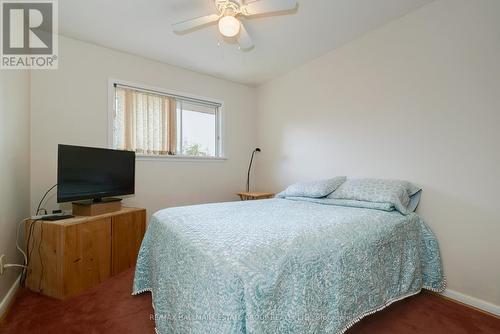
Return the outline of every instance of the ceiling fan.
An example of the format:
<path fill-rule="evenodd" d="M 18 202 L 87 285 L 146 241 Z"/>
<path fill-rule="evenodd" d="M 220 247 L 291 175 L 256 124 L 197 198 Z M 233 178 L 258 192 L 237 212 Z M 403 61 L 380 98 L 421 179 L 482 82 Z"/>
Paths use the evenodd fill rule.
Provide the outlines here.
<path fill-rule="evenodd" d="M 217 11 L 217 13 L 192 19 L 177 23 L 172 25 L 174 32 L 179 33 L 187 32 L 192 29 L 213 23 L 217 21 L 220 33 L 224 36 L 229 38 L 236 37 L 241 49 L 246 50 L 251 49 L 254 45 L 252 40 L 243 24 L 238 18 L 240 16 L 248 17 L 252 16 L 284 11 L 295 9 L 297 5 L 297 0 L 262 0 L 245 3 L 241 0 L 214 0 Z"/>

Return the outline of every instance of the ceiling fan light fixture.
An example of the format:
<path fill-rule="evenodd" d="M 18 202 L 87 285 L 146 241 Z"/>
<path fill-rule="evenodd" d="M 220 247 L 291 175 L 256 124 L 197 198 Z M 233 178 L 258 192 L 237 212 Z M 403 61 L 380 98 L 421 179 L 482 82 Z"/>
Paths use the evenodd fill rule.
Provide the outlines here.
<path fill-rule="evenodd" d="M 258 15 L 264 15 L 293 10 L 297 8 L 297 0 L 210 0 L 215 3 L 216 13 L 195 18 L 173 24 L 172 27 L 174 32 L 180 34 L 192 31 L 196 28 L 200 28 L 218 22 L 218 28 L 222 36 L 231 38 L 236 37 L 235 39 L 229 42 L 238 42 L 240 50 L 248 51 L 253 48 L 254 44 L 250 35 L 246 28 L 244 23 L 239 20 L 240 17 L 250 17 Z"/>
<path fill-rule="evenodd" d="M 233 37 L 237 35 L 239 33 L 240 29 L 240 21 L 233 16 L 225 16 L 220 19 L 218 24 L 220 33 L 224 36 L 227 37 Z"/>

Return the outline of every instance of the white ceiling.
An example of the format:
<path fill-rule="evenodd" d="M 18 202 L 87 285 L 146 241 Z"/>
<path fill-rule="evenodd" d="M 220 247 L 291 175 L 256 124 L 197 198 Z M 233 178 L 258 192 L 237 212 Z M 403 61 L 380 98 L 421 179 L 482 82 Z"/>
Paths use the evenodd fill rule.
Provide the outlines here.
<path fill-rule="evenodd" d="M 245 52 L 238 50 L 237 44 L 219 43 L 222 39 L 215 24 L 184 35 L 178 35 L 172 32 L 170 24 L 195 17 L 215 13 L 213 0 L 59 0 L 60 33 L 66 36 L 134 54 L 233 81 L 255 86 L 263 83 L 329 51 L 367 32 L 432 1 L 433 0 L 300 0 L 296 13 L 287 15 L 269 16 L 243 20 L 255 43 L 255 48 Z"/>

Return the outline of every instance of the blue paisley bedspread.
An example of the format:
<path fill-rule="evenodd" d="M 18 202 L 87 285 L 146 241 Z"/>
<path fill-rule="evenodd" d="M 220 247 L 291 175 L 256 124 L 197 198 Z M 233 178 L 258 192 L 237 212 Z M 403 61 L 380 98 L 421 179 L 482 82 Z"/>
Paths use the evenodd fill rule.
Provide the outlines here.
<path fill-rule="evenodd" d="M 154 214 L 150 222 L 139 253 L 134 280 L 133 294 L 152 291 L 156 328 L 159 333 L 342 333 L 364 316 L 372 313 L 397 300 L 416 294 L 423 288 L 441 292 L 445 285 L 437 239 L 417 214 L 402 215 L 396 211 L 388 212 L 379 210 L 328 205 L 318 200 L 314 202 L 282 199 L 211 204 L 164 209 Z"/>

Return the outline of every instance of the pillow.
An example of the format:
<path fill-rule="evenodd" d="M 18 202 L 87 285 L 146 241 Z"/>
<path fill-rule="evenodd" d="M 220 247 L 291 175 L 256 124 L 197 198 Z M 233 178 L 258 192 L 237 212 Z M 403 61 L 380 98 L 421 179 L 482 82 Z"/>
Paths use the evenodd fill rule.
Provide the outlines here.
<path fill-rule="evenodd" d="M 390 212 L 394 211 L 395 209 L 394 205 L 387 203 L 383 203 L 363 201 L 342 199 L 319 198 L 290 197 L 286 197 L 287 200 L 304 201 L 308 201 L 310 202 L 329 205 L 350 207 L 380 210 Z"/>
<path fill-rule="evenodd" d="M 341 199 L 362 201 L 382 203 L 388 203 L 394 206 L 394 208 L 403 214 L 409 214 L 415 210 L 419 201 L 421 193 L 421 189 L 407 181 L 395 180 L 373 179 L 352 179 L 346 181 L 327 197 L 331 199 Z"/>
<path fill-rule="evenodd" d="M 283 191 L 276 195 L 276 197 L 304 197 L 319 198 L 324 197 L 328 195 L 337 189 L 342 183 L 346 181 L 346 177 L 337 177 L 330 179 L 313 181 L 301 182 L 293 184 Z"/>

